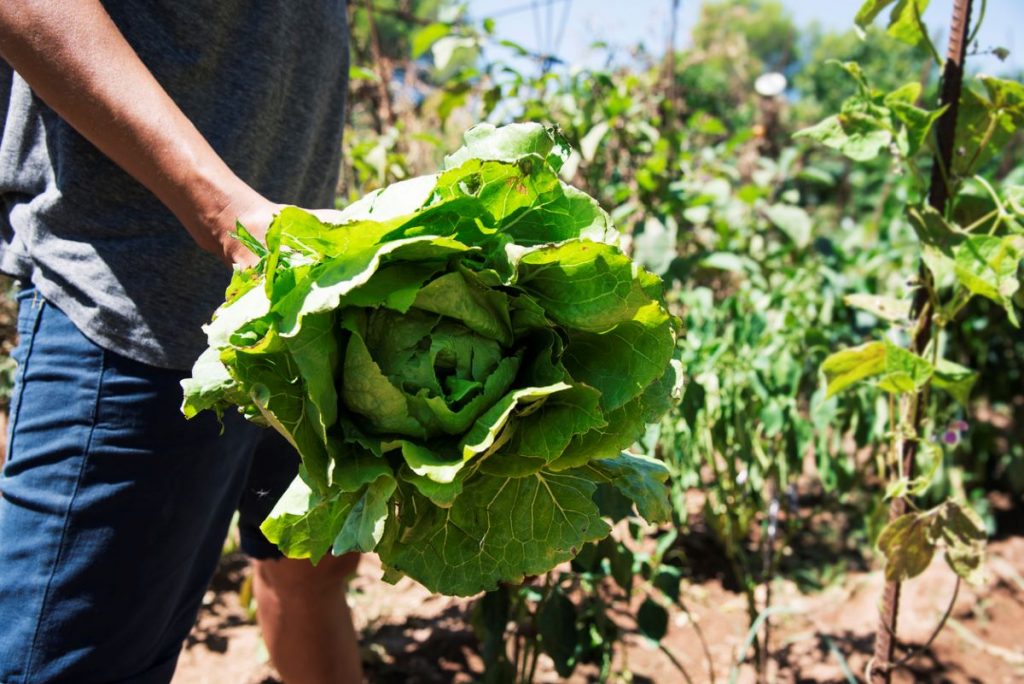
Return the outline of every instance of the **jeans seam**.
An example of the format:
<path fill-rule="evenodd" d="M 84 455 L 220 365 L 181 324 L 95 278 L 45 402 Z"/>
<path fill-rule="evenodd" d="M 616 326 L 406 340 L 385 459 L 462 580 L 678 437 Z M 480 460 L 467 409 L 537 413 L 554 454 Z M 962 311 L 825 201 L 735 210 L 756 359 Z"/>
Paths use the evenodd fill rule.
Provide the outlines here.
<path fill-rule="evenodd" d="M 56 554 L 47 579 L 42 600 L 39 605 L 39 613 L 36 617 L 35 628 L 30 646 L 25 670 L 23 674 L 27 676 L 32 672 L 33 660 L 42 624 L 43 613 L 49 600 L 52 586 L 57 569 L 60 565 L 64 551 L 67 538 L 71 512 L 80 490 L 95 432 L 104 377 L 107 364 L 107 354 L 106 350 L 101 350 L 98 377 L 92 410 L 90 417 L 91 423 L 74 487 L 64 512 L 64 521 Z"/>

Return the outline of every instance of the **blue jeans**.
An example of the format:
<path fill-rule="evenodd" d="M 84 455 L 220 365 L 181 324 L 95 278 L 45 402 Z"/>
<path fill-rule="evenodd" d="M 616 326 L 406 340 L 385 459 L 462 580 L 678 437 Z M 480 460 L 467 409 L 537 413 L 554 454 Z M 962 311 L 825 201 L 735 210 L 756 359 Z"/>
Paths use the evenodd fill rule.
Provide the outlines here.
<path fill-rule="evenodd" d="M 298 470 L 296 452 L 275 433 L 249 424 L 236 414 L 225 415 L 223 429 L 212 414 L 186 421 L 179 412 L 182 372 L 150 367 L 101 348 L 83 336 L 63 313 L 28 287 L 19 293 L 17 373 L 11 405 L 7 460 L 0 486 L 0 684 L 89 683 L 95 682 L 166 683 L 172 676 L 182 642 L 188 634 L 216 565 L 232 515 L 238 509 L 243 549 L 260 559 L 279 554 L 257 528 Z"/>

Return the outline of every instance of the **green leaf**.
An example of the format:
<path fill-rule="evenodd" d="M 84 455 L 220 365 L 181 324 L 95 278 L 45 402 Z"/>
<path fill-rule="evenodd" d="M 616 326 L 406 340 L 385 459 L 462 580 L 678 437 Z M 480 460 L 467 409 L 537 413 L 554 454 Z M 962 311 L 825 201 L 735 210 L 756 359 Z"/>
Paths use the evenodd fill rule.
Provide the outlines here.
<path fill-rule="evenodd" d="M 885 370 L 879 381 L 879 387 L 885 391 L 897 394 L 914 392 L 920 389 L 931 379 L 934 369 L 930 363 L 921 357 L 890 342 L 885 339 Z"/>
<path fill-rule="evenodd" d="M 411 36 L 411 58 L 415 60 L 422 56 L 438 39 L 448 35 L 451 31 L 451 26 L 443 23 L 435 22 L 422 27 L 414 31 Z"/>
<path fill-rule="evenodd" d="M 339 533 L 345 528 L 356 506 L 367 498 L 365 491 L 375 487 L 377 494 L 394 486 L 386 461 L 372 457 L 354 456 L 334 471 L 335 488 L 326 496 L 315 494 L 301 477 L 296 477 L 260 528 L 270 541 L 278 546 L 286 556 L 293 558 L 311 558 L 315 564 L 331 547 Z M 373 515 L 373 502 L 363 505 L 352 524 L 355 529 L 361 526 Z"/>
<path fill-rule="evenodd" d="M 354 64 L 349 66 L 349 75 L 348 77 L 350 81 L 368 80 L 371 81 L 380 81 L 379 76 L 371 70 Z"/>
<path fill-rule="evenodd" d="M 333 312 L 310 315 L 299 335 L 283 340 L 297 368 L 309 401 L 306 405 L 308 416 L 326 447 L 328 443 L 328 431 L 332 429 L 338 417 L 338 398 L 334 382 L 339 363 L 339 351 L 338 330 Z"/>
<path fill-rule="evenodd" d="M 248 290 L 236 299 L 222 306 L 215 312 L 213 320 L 202 328 L 207 335 L 208 344 L 211 348 L 219 350 L 230 345 L 232 335 L 245 325 L 264 318 L 270 311 L 270 302 L 263 287 L 255 287 Z"/>
<path fill-rule="evenodd" d="M 401 390 L 394 386 L 372 357 L 362 336 L 352 331 L 345 355 L 342 372 L 345 379 L 341 386 L 341 398 L 347 409 L 367 419 L 371 427 L 377 431 L 417 437 L 426 437 L 426 428 L 411 416 L 406 396 Z"/>
<path fill-rule="evenodd" d="M 890 14 L 887 28 L 887 32 L 896 39 L 911 45 L 916 45 L 926 37 L 921 32 L 921 23 L 919 19 L 924 13 L 930 0 L 867 0 L 861 7 L 855 18 L 855 23 L 862 29 L 866 29 L 885 8 L 896 3 Z"/>
<path fill-rule="evenodd" d="M 794 138 L 807 137 L 838 151 L 855 161 L 866 161 L 874 158 L 892 142 L 892 133 L 880 126 L 872 119 L 844 117 L 843 115 L 834 115 L 809 128 L 803 129 L 794 134 Z"/>
<path fill-rule="evenodd" d="M 367 485 L 362 493 L 355 501 L 340 531 L 333 541 L 332 552 L 336 556 L 351 551 L 372 552 L 382 537 L 389 511 L 388 506 L 389 498 L 396 488 L 396 480 L 389 475 L 383 475 Z"/>
<path fill-rule="evenodd" d="M 236 232 L 231 236 L 238 240 L 251 252 L 255 255 L 260 258 L 267 256 L 269 252 L 267 248 L 246 229 L 240 222 L 236 221 Z"/>
<path fill-rule="evenodd" d="M 191 419 L 201 411 L 209 409 L 217 409 L 219 414 L 221 404 L 228 402 L 231 391 L 238 385 L 220 359 L 220 353 L 217 349 L 211 348 L 203 352 L 194 365 L 191 377 L 181 381 L 184 395 L 181 410 L 185 417 Z"/>
<path fill-rule="evenodd" d="M 470 330 L 494 339 L 506 346 L 510 346 L 512 342 L 512 332 L 509 311 L 509 297 L 503 293 L 468 280 L 465 274 L 460 272 L 452 272 L 441 276 L 432 281 L 421 289 L 416 297 L 414 304 L 417 308 L 447 316 L 462 321 Z"/>
<path fill-rule="evenodd" d="M 261 530 L 272 543 L 276 544 L 288 558 L 309 558 L 315 563 L 320 560 L 331 546 L 337 530 L 341 528 L 358 495 L 350 492 L 337 492 L 326 498 L 316 496 L 300 478 L 296 478 L 261 526 Z"/>
<path fill-rule="evenodd" d="M 906 148 L 902 150 L 904 156 L 911 157 L 921 150 L 927 148 L 927 142 L 933 127 L 942 115 L 946 108 L 944 107 L 933 110 L 926 110 L 915 106 L 910 102 L 891 100 L 888 96 L 885 103 L 891 110 L 895 118 L 904 124 L 904 128 L 906 139 Z M 915 83 L 913 85 L 920 88 L 919 84 Z"/>
<path fill-rule="evenodd" d="M 637 624 L 642 634 L 653 641 L 658 642 L 666 635 L 668 627 L 668 613 L 666 609 L 651 598 L 646 598 L 637 611 Z"/>
<path fill-rule="evenodd" d="M 367 283 L 349 292 L 344 299 L 345 305 L 365 308 L 383 306 L 404 313 L 411 308 L 424 283 L 445 268 L 443 263 L 415 263 L 401 262 L 381 268 Z"/>
<path fill-rule="evenodd" d="M 529 387 L 514 391 L 505 396 L 476 420 L 461 442 L 461 451 L 463 459 L 467 461 L 476 455 L 485 453 L 494 446 L 499 434 L 507 423 L 514 410 L 523 406 L 541 402 L 550 395 L 572 389 L 572 386 L 565 383 L 556 383 L 542 387 Z"/>
<path fill-rule="evenodd" d="M 582 384 L 549 396 L 537 410 L 515 421 L 515 429 L 508 444 L 502 450 L 498 457 L 513 454 L 540 459 L 542 464 L 546 464 L 561 455 L 573 437 L 599 427 L 604 427 L 607 423 L 600 408 L 600 392 Z"/>
<path fill-rule="evenodd" d="M 945 359 L 940 359 L 936 367 L 932 385 L 947 392 L 959 403 L 964 406 L 968 406 L 971 391 L 978 378 L 978 373 L 970 369 Z"/>
<path fill-rule="evenodd" d="M 915 207 L 908 207 L 907 215 L 911 225 L 923 245 L 936 248 L 942 253 L 951 257 L 953 248 L 962 243 L 967 236 L 963 231 L 948 222 L 942 215 L 929 205 L 923 205 Z"/>
<path fill-rule="evenodd" d="M 604 537 L 609 532 L 592 500 L 595 486 L 591 480 L 573 472 L 553 473 L 545 470 L 527 477 L 505 478 L 477 475 L 468 480 L 450 508 L 438 508 L 423 499 L 405 497 L 400 504 L 408 513 L 408 520 L 389 520 L 390 531 L 378 549 L 383 562 L 399 571 L 413 576 L 430 590 L 450 595 L 471 595 L 497 586 L 499 582 L 520 582 L 524 576 L 544 573 L 559 563 L 570 560 L 583 543 Z"/>
<path fill-rule="evenodd" d="M 1003 306 L 1011 323 L 1017 328 L 1019 325 L 1012 298 L 1020 286 L 1017 275 L 1021 260 L 1024 256 L 1024 237 L 1011 235 L 1006 237 L 984 236 L 972 236 L 954 250 L 954 271 L 958 282 L 974 295 L 985 297 Z"/>
<path fill-rule="evenodd" d="M 318 413 L 312 401 L 304 390 L 297 364 L 285 353 L 253 353 L 239 350 L 228 355 L 233 357 L 233 362 L 229 364 L 236 379 L 248 388 L 252 402 L 266 421 L 288 440 L 302 456 L 310 483 L 319 493 L 326 490 L 328 478 L 328 466 L 330 454 L 314 418 Z"/>
<path fill-rule="evenodd" d="M 795 245 L 800 248 L 806 247 L 811 237 L 812 227 L 810 217 L 803 208 L 782 204 L 775 204 L 765 208 L 765 213 L 768 219 L 788 237 L 792 240 Z"/>
<path fill-rule="evenodd" d="M 576 661 L 576 647 L 578 640 L 576 621 L 576 609 L 572 602 L 563 592 L 560 587 L 555 587 L 551 594 L 541 607 L 539 615 L 540 639 L 541 647 L 551 658 L 560 677 L 569 677 L 575 669 Z"/>
<path fill-rule="evenodd" d="M 533 296 L 553 320 L 571 329 L 602 334 L 623 322 L 634 319 L 642 308 L 656 302 L 653 294 L 661 291 L 660 279 L 642 270 L 615 247 L 586 240 L 579 240 L 548 247 L 541 247 L 527 251 L 520 260 L 517 285 Z"/>
<path fill-rule="evenodd" d="M 431 46 L 434 66 L 434 77 L 436 81 L 443 83 L 456 76 L 462 71 L 472 67 L 476 62 L 479 56 L 481 44 L 480 38 L 475 36 L 463 36 L 447 35 L 436 39 Z"/>
<path fill-rule="evenodd" d="M 966 82 L 960 98 L 954 149 L 965 152 L 953 156 L 952 164 L 954 176 L 969 177 L 991 160 L 996 153 L 1004 149 L 1016 131 L 1024 122 L 1024 116 L 1018 96 L 1019 83 L 982 76 L 982 84 L 985 88 L 985 93 L 980 92 L 975 85 Z"/>
<path fill-rule="evenodd" d="M 827 379 L 827 399 L 858 381 L 880 374 L 885 371 L 886 347 L 882 342 L 870 342 L 863 345 L 831 354 L 822 364 L 821 369 Z"/>
<path fill-rule="evenodd" d="M 904 476 L 899 479 L 889 482 L 885 489 L 884 499 L 889 500 L 902 498 L 906 496 L 910 488 L 910 480 Z"/>
<path fill-rule="evenodd" d="M 563 360 L 566 368 L 572 377 L 601 391 L 601 403 L 605 411 L 614 411 L 642 394 L 646 388 L 664 375 L 669 365 L 674 348 L 673 322 L 664 309 L 653 303 L 635 312 L 634 317 L 602 333 L 580 332 L 571 335 Z M 625 349 L 633 350 L 629 355 L 621 352 Z"/>
<path fill-rule="evenodd" d="M 594 476 L 595 481 L 610 483 L 635 504 L 640 515 L 651 524 L 669 522 L 672 517 L 672 508 L 668 498 L 668 492 L 665 483 L 669 475 L 668 469 L 661 463 L 649 458 L 624 452 L 615 458 L 607 459 L 594 459 L 585 466 Z"/>
<path fill-rule="evenodd" d="M 281 320 L 280 327 L 281 334 L 286 337 L 297 334 L 304 316 L 334 310 L 342 305 L 343 297 L 369 281 L 387 256 L 399 261 L 402 257 L 431 260 L 466 251 L 468 247 L 452 239 L 432 236 L 420 236 L 394 240 L 383 244 L 377 244 L 371 230 L 363 237 L 339 238 L 333 246 L 341 250 L 349 243 L 351 251 L 321 263 L 286 294 L 274 303 L 273 310 Z M 356 234 L 360 228 L 357 223 L 340 227 Z"/>
<path fill-rule="evenodd" d="M 910 481 L 908 493 L 912 496 L 922 496 L 932 484 L 939 469 L 943 462 L 943 455 L 942 450 L 936 443 L 922 440 L 918 444 L 916 464 L 921 474 Z"/>
<path fill-rule="evenodd" d="M 481 123 L 468 130 L 464 136 L 464 145 L 459 150 L 445 157 L 443 168 L 447 170 L 457 167 L 469 160 L 517 162 L 534 154 L 553 165 L 555 172 L 561 165 L 561 161 L 569 155 L 563 141 L 557 140 L 552 130 L 535 123 L 521 123 L 504 126 L 498 128 L 490 124 Z"/>
<path fill-rule="evenodd" d="M 898 0 L 866 0 L 856 14 L 854 21 L 860 28 L 865 29 L 870 25 L 885 8 Z"/>
<path fill-rule="evenodd" d="M 581 466 L 595 459 L 615 458 L 619 453 L 633 445 L 642 435 L 645 429 L 643 418 L 644 408 L 642 398 L 638 398 L 606 414 L 607 425 L 593 429 L 581 435 L 575 436 L 562 454 L 548 465 L 552 470 L 560 471 Z"/>
<path fill-rule="evenodd" d="M 929 4 L 929 0 L 898 0 L 891 14 L 887 33 L 897 39 L 910 45 L 916 45 L 927 38 L 923 31 L 921 18 Z"/>

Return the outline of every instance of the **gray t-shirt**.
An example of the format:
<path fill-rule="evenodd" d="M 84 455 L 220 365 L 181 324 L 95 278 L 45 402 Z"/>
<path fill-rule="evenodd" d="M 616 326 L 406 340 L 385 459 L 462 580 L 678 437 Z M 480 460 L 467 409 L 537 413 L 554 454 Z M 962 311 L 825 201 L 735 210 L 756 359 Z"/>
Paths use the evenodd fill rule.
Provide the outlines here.
<path fill-rule="evenodd" d="M 215 257 L 200 250 L 166 207 L 43 104 L 5 61 L 0 64 L 0 271 L 33 283 L 41 294 L 67 314 L 85 335 L 101 346 L 147 364 L 174 369 L 188 369 L 206 344 L 201 328 L 222 299 L 231 271 Z M 106 0 L 103 4 L 122 33 L 168 93 L 234 171 L 270 200 L 312 208 L 332 206 L 338 176 L 348 69 L 346 0 Z"/>

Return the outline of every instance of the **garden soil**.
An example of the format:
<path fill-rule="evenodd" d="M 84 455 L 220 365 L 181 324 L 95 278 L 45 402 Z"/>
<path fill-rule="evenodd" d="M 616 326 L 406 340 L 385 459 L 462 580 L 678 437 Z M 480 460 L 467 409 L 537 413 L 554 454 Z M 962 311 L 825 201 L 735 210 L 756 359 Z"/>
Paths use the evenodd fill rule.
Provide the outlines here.
<path fill-rule="evenodd" d="M 471 682 L 478 680 L 483 666 L 475 651 L 476 642 L 468 623 L 470 600 L 434 596 L 408 578 L 393 586 L 380 581 L 381 567 L 374 556 L 366 556 L 352 585 L 351 601 L 370 682 L 422 684 Z M 1024 537 L 1011 537 L 990 543 L 990 579 L 980 590 L 962 586 L 945 630 L 893 679 L 898 683 L 921 682 L 1007 684 L 1024 680 Z M 772 624 L 770 679 L 776 682 L 847 682 L 844 667 L 861 682 L 871 651 L 877 603 L 883 580 L 880 571 L 845 573 L 830 589 L 802 595 L 793 584 L 779 583 L 774 589 L 773 603 L 780 608 Z M 273 684 L 280 681 L 269 664 L 256 627 L 239 601 L 248 571 L 244 558 L 228 555 L 215 578 L 191 636 L 186 643 L 173 684 Z M 726 682 L 746 634 L 745 598 L 724 588 L 719 580 L 684 585 L 683 596 L 692 617 L 676 610 L 663 644 L 685 668 L 692 682 L 712 681 L 692 620 L 699 625 L 713 660 L 716 681 Z M 939 557 L 926 572 L 906 585 L 900 621 L 900 637 L 912 649 L 926 642 L 949 604 L 956 580 Z M 664 653 L 648 645 L 625 615 L 621 624 L 629 635 L 615 669 L 632 672 L 632 682 L 666 684 L 687 681 Z M 550 663 L 542 658 L 538 682 L 560 682 Z M 569 682 L 596 682 L 594 671 L 581 668 Z M 754 682 L 753 669 L 744 665 L 736 681 Z"/>

